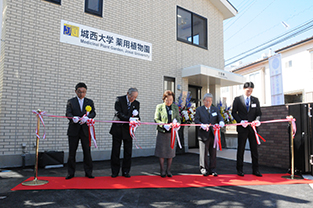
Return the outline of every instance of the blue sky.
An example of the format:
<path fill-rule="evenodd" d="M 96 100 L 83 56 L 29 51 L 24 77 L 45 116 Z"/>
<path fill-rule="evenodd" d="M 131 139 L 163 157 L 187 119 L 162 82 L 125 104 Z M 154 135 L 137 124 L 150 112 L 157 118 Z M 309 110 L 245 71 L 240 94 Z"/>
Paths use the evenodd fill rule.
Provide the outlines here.
<path fill-rule="evenodd" d="M 224 53 L 225 65 L 237 60 L 241 57 L 230 59 L 237 55 L 247 51 L 268 41 L 294 29 L 310 20 L 313 20 L 313 0 L 228 0 L 238 11 L 238 14 L 234 17 L 224 21 Z M 313 36 L 313 26 L 307 31 L 271 47 L 273 52 L 278 49 L 291 44 L 307 38 Z M 268 53 L 269 47 L 268 48 L 242 59 L 243 63 L 253 62 L 260 58 L 264 53 Z M 282 24 L 282 20 L 290 26 L 287 28 Z"/>

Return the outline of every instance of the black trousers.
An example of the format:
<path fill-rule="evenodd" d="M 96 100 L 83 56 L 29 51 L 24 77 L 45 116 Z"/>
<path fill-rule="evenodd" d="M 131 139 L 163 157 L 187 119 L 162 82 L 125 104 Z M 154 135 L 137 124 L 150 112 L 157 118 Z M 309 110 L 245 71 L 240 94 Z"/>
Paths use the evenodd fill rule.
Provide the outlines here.
<path fill-rule="evenodd" d="M 252 161 L 252 167 L 253 171 L 258 171 L 259 166 L 258 165 L 258 144 L 257 144 L 254 132 L 252 129 L 246 129 L 248 130 L 242 133 L 238 133 L 238 138 L 237 157 L 237 165 L 236 167 L 238 171 L 243 171 L 243 162 L 244 154 L 247 138 L 249 139 L 250 149 Z M 249 125 L 247 128 L 251 128 Z"/>
<path fill-rule="evenodd" d="M 83 159 L 84 169 L 86 174 L 90 175 L 92 174 L 93 166 L 92 161 L 90 148 L 89 143 L 89 138 L 85 136 L 81 128 L 79 135 L 80 136 L 70 136 L 68 137 L 69 147 L 69 153 L 67 165 L 68 165 L 68 173 L 69 175 L 73 175 L 75 174 L 76 162 L 76 152 L 78 147 L 79 141 L 80 139 L 83 151 Z"/>
<path fill-rule="evenodd" d="M 122 173 L 129 173 L 130 171 L 131 166 L 132 146 L 132 139 L 128 139 L 122 140 L 122 139 L 118 137 L 112 136 L 112 142 L 111 161 L 111 168 L 112 174 L 118 174 L 120 170 L 120 151 L 122 142 L 123 142 L 124 156 L 122 163 Z"/>

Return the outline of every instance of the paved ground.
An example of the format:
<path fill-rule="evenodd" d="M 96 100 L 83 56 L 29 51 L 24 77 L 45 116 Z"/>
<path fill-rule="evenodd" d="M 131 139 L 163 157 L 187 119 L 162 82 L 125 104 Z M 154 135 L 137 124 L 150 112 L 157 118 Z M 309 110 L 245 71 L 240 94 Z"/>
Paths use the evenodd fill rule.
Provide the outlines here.
<path fill-rule="evenodd" d="M 34 175 L 32 169 L 13 169 L 8 172 L 0 171 L 0 207 L 18 208 L 19 207 L 75 207 L 79 208 L 92 207 L 169 207 L 173 208 L 190 207 L 244 207 L 248 208 L 263 207 L 313 207 L 313 191 L 309 184 L 283 185 L 248 186 L 232 187 L 234 186 L 172 189 L 138 189 L 116 190 L 53 190 L 31 191 L 11 191 L 11 189 L 26 179 Z M 198 174 L 198 154 L 187 153 L 185 154 L 176 156 L 173 161 L 172 174 Z M 158 159 L 155 157 L 142 157 L 133 159 L 131 175 L 159 175 Z M 216 171 L 220 174 L 236 174 L 235 165 L 235 161 L 218 157 L 217 162 L 218 166 Z M 100 162 L 94 162 L 94 176 L 110 176 L 110 161 L 102 161 Z M 66 176 L 66 167 L 54 169 L 39 169 L 38 176 Z M 261 166 L 259 170 L 263 173 L 286 173 L 285 169 L 272 168 Z M 76 176 L 84 176 L 83 168 L 81 162 L 77 166 Z M 247 174 L 251 174 L 251 163 L 245 163 L 244 170 Z"/>

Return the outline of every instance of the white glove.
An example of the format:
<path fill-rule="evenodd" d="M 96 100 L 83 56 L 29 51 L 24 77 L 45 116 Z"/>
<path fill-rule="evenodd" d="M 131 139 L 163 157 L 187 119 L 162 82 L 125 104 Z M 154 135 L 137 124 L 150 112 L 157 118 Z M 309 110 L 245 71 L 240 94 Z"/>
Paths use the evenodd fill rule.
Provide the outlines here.
<path fill-rule="evenodd" d="M 174 118 L 172 123 L 177 123 L 177 119 L 175 118 Z"/>
<path fill-rule="evenodd" d="M 247 123 L 249 122 L 246 120 L 241 120 L 241 122 L 240 122 L 245 129 L 248 125 Z"/>
<path fill-rule="evenodd" d="M 85 123 L 86 123 L 89 118 L 88 117 L 84 115 L 81 119 L 80 123 L 81 125 Z"/>
<path fill-rule="evenodd" d="M 133 116 L 137 116 L 138 114 L 138 110 L 134 109 L 136 110 L 133 110 L 132 114 Z"/>
<path fill-rule="evenodd" d="M 164 124 L 164 128 L 168 131 L 171 129 L 171 125 L 170 124 L 166 124 L 165 126 Z"/>
<path fill-rule="evenodd" d="M 129 121 L 133 121 L 137 122 L 138 120 L 138 118 L 132 117 L 131 118 L 130 116 Z"/>
<path fill-rule="evenodd" d="M 256 120 L 252 122 L 255 123 L 255 126 L 258 127 L 262 124 L 261 123 L 259 120 Z"/>
<path fill-rule="evenodd" d="M 201 128 L 204 130 L 207 130 L 208 128 L 208 124 L 201 124 Z"/>
<path fill-rule="evenodd" d="M 219 125 L 222 129 L 225 125 L 223 121 L 220 121 L 219 124 Z"/>
<path fill-rule="evenodd" d="M 76 116 L 72 118 L 72 119 L 74 123 L 78 123 L 79 119 L 80 118 Z"/>

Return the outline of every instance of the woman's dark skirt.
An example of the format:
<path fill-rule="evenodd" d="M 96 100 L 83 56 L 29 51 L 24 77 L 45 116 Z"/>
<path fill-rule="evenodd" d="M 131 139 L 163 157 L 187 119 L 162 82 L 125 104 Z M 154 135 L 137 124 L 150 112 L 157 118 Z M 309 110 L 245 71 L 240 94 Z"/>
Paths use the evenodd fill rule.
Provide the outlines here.
<path fill-rule="evenodd" d="M 159 131 L 158 131 L 156 140 L 155 155 L 156 156 L 162 158 L 172 158 L 176 156 L 175 151 L 175 146 L 172 150 L 171 145 L 171 133 L 169 132 L 164 133 Z"/>

